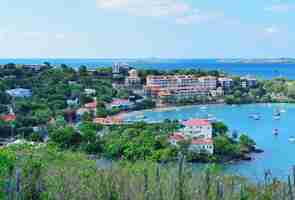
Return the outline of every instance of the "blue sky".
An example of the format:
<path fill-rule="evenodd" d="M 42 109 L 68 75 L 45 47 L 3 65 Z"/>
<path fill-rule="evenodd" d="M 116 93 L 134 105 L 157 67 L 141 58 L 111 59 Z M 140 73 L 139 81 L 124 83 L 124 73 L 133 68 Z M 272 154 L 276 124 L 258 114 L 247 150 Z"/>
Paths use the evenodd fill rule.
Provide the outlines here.
<path fill-rule="evenodd" d="M 24 1 L 10 0 L 0 0 L 0 58 L 36 58 L 40 57 L 79 58 L 116 58 L 120 57 L 131 58 L 153 57 L 174 58 L 230 58 L 245 57 L 249 58 L 294 57 L 295 47 L 295 0 L 286 1 L 258 0 L 237 1 L 229 0 L 208 0 L 204 1 L 192 0 L 54 0 L 46 1 L 28 0 Z"/>

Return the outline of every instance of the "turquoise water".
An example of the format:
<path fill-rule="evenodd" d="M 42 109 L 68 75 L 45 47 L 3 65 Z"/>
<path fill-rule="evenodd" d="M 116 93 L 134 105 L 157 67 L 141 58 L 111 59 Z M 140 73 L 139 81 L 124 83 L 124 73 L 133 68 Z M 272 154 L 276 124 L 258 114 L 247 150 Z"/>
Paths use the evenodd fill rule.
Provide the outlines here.
<path fill-rule="evenodd" d="M 291 171 L 292 166 L 295 165 L 295 143 L 289 142 L 288 138 L 295 135 L 295 105 L 287 104 L 253 104 L 251 105 L 234 106 L 224 105 L 209 105 L 207 110 L 200 109 L 200 106 L 193 106 L 161 111 L 147 111 L 143 113 L 146 121 L 158 121 L 166 119 L 176 119 L 180 120 L 200 117 L 211 114 L 229 126 L 231 131 L 236 130 L 240 133 L 245 133 L 247 134 L 256 141 L 258 147 L 263 149 L 265 152 L 261 154 L 252 154 L 253 160 L 251 161 L 244 161 L 233 164 L 224 165 L 223 167 L 226 172 L 234 173 L 247 176 L 258 180 L 262 178 L 265 170 L 271 170 L 273 176 L 284 180 Z M 274 120 L 272 114 L 275 109 L 286 109 L 286 113 L 282 113 L 280 120 Z M 250 119 L 248 115 L 259 112 L 261 116 L 261 120 L 257 121 Z M 125 119 L 132 120 L 137 120 L 136 116 L 139 113 L 132 113 L 125 116 Z M 279 129 L 279 136 L 273 136 L 273 129 L 275 128 Z"/>

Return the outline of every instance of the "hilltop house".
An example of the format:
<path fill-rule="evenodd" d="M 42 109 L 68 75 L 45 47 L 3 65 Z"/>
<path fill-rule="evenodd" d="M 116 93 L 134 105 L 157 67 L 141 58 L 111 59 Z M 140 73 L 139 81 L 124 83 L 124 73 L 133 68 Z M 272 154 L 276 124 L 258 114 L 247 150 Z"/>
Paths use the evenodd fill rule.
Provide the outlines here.
<path fill-rule="evenodd" d="M 189 148 L 190 151 L 196 152 L 198 153 L 205 152 L 209 154 L 213 154 L 214 152 L 214 146 L 212 138 L 212 126 L 210 122 L 206 120 L 200 119 L 191 119 L 193 120 L 182 121 L 183 128 L 179 130 L 180 131 L 169 136 L 169 141 L 171 145 L 173 145 L 177 146 L 180 141 L 186 140 L 190 140 L 191 142 Z"/>

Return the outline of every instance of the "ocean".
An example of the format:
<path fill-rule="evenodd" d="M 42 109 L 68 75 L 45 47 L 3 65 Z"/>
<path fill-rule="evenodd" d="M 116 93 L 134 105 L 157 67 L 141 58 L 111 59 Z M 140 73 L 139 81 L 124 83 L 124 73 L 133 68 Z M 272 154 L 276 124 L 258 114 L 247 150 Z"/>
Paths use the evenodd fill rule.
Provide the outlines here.
<path fill-rule="evenodd" d="M 265 79 L 270 79 L 278 77 L 282 77 L 290 79 L 295 80 L 295 63 L 244 63 L 230 62 L 230 60 L 227 62 L 220 62 L 216 59 L 0 59 L 0 64 L 6 64 L 10 62 L 17 64 L 41 64 L 45 62 L 49 62 L 53 65 L 65 64 L 71 67 L 76 68 L 82 65 L 86 65 L 88 68 L 105 67 L 110 67 L 114 63 L 120 63 L 118 62 L 126 63 L 133 67 L 140 68 L 159 69 L 164 70 L 189 68 L 209 70 L 220 70 L 230 74 L 242 76 L 245 75 L 249 75 L 254 76 L 258 78 Z"/>

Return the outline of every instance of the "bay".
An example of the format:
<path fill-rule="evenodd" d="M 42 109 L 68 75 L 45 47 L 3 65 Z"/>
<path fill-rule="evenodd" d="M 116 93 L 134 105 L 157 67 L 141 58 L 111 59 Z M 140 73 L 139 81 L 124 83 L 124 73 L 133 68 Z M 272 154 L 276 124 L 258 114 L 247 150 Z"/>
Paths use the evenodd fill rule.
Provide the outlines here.
<path fill-rule="evenodd" d="M 200 108 L 202 106 L 191 106 L 176 108 L 169 108 L 167 109 L 129 113 L 123 116 L 125 120 L 138 120 L 138 115 L 145 115 L 144 121 L 161 121 L 165 119 L 173 120 L 174 119 L 181 120 L 193 118 L 201 118 L 209 114 L 215 117 L 229 126 L 231 134 L 235 130 L 240 134 L 244 133 L 248 135 L 256 141 L 258 147 L 264 150 L 265 152 L 261 154 L 252 154 L 253 160 L 251 161 L 243 161 L 231 164 L 227 164 L 223 165 L 224 171 L 233 174 L 243 175 L 255 180 L 261 180 L 265 171 L 270 170 L 273 176 L 282 179 L 286 179 L 292 168 L 295 163 L 295 143 L 290 142 L 289 138 L 295 135 L 295 104 L 252 104 L 248 105 L 235 106 L 225 105 L 208 105 L 206 110 Z M 273 117 L 273 112 L 277 109 L 285 110 L 286 112 L 282 113 L 280 120 L 275 120 Z M 261 117 L 261 120 L 254 120 L 248 117 L 254 113 L 259 113 Z M 273 130 L 278 128 L 279 132 L 279 135 L 274 137 Z M 202 164 L 196 164 L 196 167 L 202 167 Z"/>

